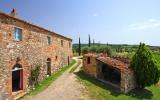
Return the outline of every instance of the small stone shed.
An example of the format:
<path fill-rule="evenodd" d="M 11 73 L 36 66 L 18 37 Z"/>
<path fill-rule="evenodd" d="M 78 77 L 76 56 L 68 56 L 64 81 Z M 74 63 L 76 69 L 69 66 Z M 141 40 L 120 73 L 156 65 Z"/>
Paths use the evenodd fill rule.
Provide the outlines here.
<path fill-rule="evenodd" d="M 129 66 L 131 64 L 124 62 L 123 62 L 114 58 L 109 57 L 103 54 L 94 54 L 88 53 L 83 56 L 83 70 L 88 74 L 107 84 L 111 85 L 119 89 L 120 89 L 121 92 L 126 93 L 127 93 L 136 87 L 136 83 L 133 71 L 132 70 Z"/>

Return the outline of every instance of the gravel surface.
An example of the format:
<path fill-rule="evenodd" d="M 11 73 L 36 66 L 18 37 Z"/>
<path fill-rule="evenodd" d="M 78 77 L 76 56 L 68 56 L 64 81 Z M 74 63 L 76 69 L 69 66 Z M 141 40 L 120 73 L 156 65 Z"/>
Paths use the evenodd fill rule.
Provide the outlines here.
<path fill-rule="evenodd" d="M 69 73 L 70 70 L 75 66 L 77 65 L 75 64 L 76 65 L 72 65 L 74 66 L 70 68 L 62 75 L 55 81 L 46 89 L 42 92 L 32 97 L 27 98 L 30 100 L 89 100 L 89 96 L 86 93 L 85 87 L 81 84 L 78 81 L 75 74 L 73 73 Z M 82 65 L 82 63 L 78 66 L 78 67 L 74 72 L 80 71 L 79 70 Z M 73 58 L 78 62 L 83 62 L 81 61 L 83 60 L 78 60 L 77 58 Z"/>

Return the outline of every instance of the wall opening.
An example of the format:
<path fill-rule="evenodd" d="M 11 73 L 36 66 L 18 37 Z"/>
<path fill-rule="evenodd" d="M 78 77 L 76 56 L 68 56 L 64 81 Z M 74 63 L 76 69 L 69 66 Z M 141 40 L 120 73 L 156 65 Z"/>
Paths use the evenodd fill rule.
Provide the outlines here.
<path fill-rule="evenodd" d="M 47 65 L 46 63 L 47 67 L 47 75 L 49 75 L 50 77 L 51 73 L 51 59 L 49 57 L 47 60 Z"/>
<path fill-rule="evenodd" d="M 22 65 L 20 64 L 15 64 L 13 68 L 12 69 L 12 92 L 15 92 L 23 89 L 23 72 Z"/>
<path fill-rule="evenodd" d="M 116 69 L 115 68 L 111 66 L 106 64 L 102 64 L 101 66 L 97 66 L 99 67 L 98 74 L 98 78 L 107 82 L 109 82 L 118 86 L 120 86 L 121 77 L 120 70 Z"/>
<path fill-rule="evenodd" d="M 70 63 L 70 57 L 68 55 L 68 66 Z"/>
<path fill-rule="evenodd" d="M 90 57 L 88 57 L 87 60 L 87 64 L 90 64 L 91 60 L 90 62 Z"/>

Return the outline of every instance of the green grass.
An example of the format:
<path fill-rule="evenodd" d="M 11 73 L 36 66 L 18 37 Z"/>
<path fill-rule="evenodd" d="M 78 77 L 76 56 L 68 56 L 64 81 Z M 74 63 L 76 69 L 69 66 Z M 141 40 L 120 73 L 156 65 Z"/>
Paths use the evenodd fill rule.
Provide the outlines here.
<path fill-rule="evenodd" d="M 154 57 L 156 58 L 159 65 L 160 65 L 160 53 L 154 53 Z"/>
<path fill-rule="evenodd" d="M 76 62 L 77 61 L 73 60 L 70 65 L 64 67 L 55 73 L 44 80 L 39 83 L 39 84 L 34 87 L 35 89 L 30 91 L 26 96 L 28 96 L 36 95 L 37 94 L 44 90 L 54 81 L 60 76 L 69 68 L 75 64 Z M 23 97 L 24 99 L 25 97 L 25 96 Z"/>
<path fill-rule="evenodd" d="M 82 71 L 80 71 L 76 73 L 77 77 L 82 84 L 86 87 L 88 95 L 91 97 L 91 100 L 152 100 L 150 99 L 155 100 L 160 100 L 160 85 L 157 84 L 156 86 L 151 86 L 146 88 L 142 90 L 138 90 L 136 89 L 127 94 L 124 94 L 122 93 L 118 90 L 111 86 L 106 85 L 98 81 L 94 78 L 87 75 L 81 70 Z"/>
<path fill-rule="evenodd" d="M 80 61 L 75 65 L 77 66 L 72 67 L 70 71 L 69 72 L 69 73 L 73 73 L 76 69 L 81 63 Z"/>

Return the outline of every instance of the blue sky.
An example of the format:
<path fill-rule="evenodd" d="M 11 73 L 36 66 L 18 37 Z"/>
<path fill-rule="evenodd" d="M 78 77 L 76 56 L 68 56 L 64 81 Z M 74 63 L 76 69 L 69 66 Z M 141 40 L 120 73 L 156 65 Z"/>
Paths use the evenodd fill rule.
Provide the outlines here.
<path fill-rule="evenodd" d="M 160 46 L 160 12 L 159 14 L 160 8 L 160 0 L 0 0 L 0 11 L 8 13 L 10 12 L 12 8 L 16 8 L 18 13 L 18 17 L 25 20 L 41 26 L 61 34 L 72 38 L 74 43 L 78 42 L 78 37 L 81 37 L 81 41 L 84 43 L 88 43 L 88 34 L 90 34 L 92 39 L 93 39 L 97 42 L 103 43 L 126 44 L 137 44 L 140 42 L 144 42 L 147 44 Z"/>

